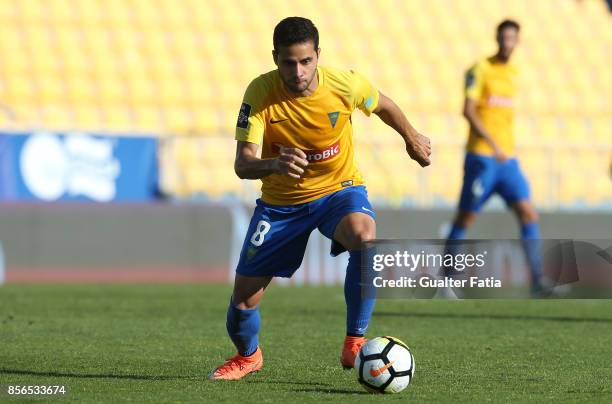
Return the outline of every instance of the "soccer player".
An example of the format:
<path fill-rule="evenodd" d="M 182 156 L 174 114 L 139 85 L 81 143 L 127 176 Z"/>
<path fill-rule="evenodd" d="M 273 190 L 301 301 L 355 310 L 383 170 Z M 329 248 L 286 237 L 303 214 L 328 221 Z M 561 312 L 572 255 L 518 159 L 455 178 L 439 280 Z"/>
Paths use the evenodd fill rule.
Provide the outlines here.
<path fill-rule="evenodd" d="M 332 240 L 331 254 L 335 256 L 348 249 L 350 255 L 344 288 L 347 311 L 347 331 L 341 355 L 341 364 L 346 368 L 354 367 L 355 357 L 365 340 L 364 336 L 374 305 L 374 299 L 362 298 L 360 286 L 361 248 L 363 242 L 376 238 L 375 214 L 368 200 L 363 178 L 354 161 L 351 114 L 356 108 L 368 115 L 374 113 L 403 137 L 408 154 L 423 167 L 430 164 L 431 145 L 428 138 L 420 134 L 412 127 L 396 104 L 378 91 L 359 73 L 349 70 L 338 70 L 318 65 L 320 53 L 318 31 L 310 20 L 299 17 L 289 17 L 279 22 L 274 31 L 272 56 L 277 68 L 254 79 L 247 88 L 239 113 L 236 132 L 237 148 L 234 169 L 241 179 L 262 179 L 262 197 L 257 200 L 236 271 L 233 293 L 230 300 L 226 320 L 227 331 L 238 353 L 210 373 L 209 379 L 236 380 L 262 368 L 262 353 L 258 339 L 260 324 L 259 304 L 272 277 L 291 277 L 301 264 L 310 233 L 316 229 Z M 261 159 L 256 155 L 261 146 Z"/>
<path fill-rule="evenodd" d="M 469 123 L 470 129 L 464 166 L 464 180 L 459 203 L 459 209 L 448 237 L 451 240 L 464 239 L 467 230 L 475 221 L 480 210 L 489 197 L 495 193 L 499 194 L 514 211 L 520 224 L 520 233 L 531 273 L 532 291 L 536 294 L 541 288 L 542 267 L 539 244 L 540 233 L 537 214 L 530 200 L 528 183 L 520 168 L 514 153 L 513 128 L 513 105 L 516 92 L 517 68 L 509 61 L 518 42 L 520 27 L 516 21 L 504 20 L 497 26 L 497 36 L 498 50 L 496 54 L 481 60 L 468 70 L 465 81 L 465 97 L 463 114 Z"/>

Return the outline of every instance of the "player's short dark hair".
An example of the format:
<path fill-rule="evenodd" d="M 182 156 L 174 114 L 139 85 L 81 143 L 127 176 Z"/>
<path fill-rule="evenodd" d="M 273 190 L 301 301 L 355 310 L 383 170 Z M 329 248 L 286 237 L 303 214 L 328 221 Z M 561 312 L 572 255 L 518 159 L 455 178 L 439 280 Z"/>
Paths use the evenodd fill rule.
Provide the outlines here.
<path fill-rule="evenodd" d="M 301 17 L 288 17 L 279 22 L 274 29 L 273 40 L 274 50 L 278 50 L 281 46 L 286 47 L 295 44 L 304 43 L 310 41 L 314 43 L 315 51 L 319 46 L 319 35 L 317 29 L 311 20 Z"/>
<path fill-rule="evenodd" d="M 520 24 L 514 20 L 509 19 L 505 19 L 505 20 L 498 24 L 496 32 L 498 36 L 499 35 L 503 32 L 502 31 L 508 28 L 512 28 L 516 30 L 518 33 L 520 30 Z"/>

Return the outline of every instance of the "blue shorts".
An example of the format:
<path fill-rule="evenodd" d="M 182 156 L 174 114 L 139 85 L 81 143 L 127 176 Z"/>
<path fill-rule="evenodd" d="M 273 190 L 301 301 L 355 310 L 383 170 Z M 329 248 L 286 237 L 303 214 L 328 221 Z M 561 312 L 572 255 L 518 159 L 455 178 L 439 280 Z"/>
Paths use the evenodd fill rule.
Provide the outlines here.
<path fill-rule="evenodd" d="M 236 272 L 245 276 L 262 276 L 291 277 L 301 264 L 309 237 L 311 232 L 316 228 L 325 236 L 333 240 L 333 234 L 338 223 L 348 214 L 356 212 L 367 214 L 375 219 L 375 214 L 367 196 L 367 192 L 365 186 L 352 186 L 307 203 L 295 205 L 274 205 L 268 204 L 258 199 L 241 252 Z M 335 256 L 346 250 L 343 246 L 332 240 L 331 254 Z"/>
<path fill-rule="evenodd" d="M 518 201 L 529 199 L 529 186 L 525 177 L 521 171 L 517 160 L 512 158 L 500 163 L 494 157 L 488 156 L 483 156 L 467 152 L 464 167 L 464 180 L 459 205 L 460 210 L 474 212 L 478 212 L 490 196 L 494 193 L 499 194 L 509 206 Z"/>

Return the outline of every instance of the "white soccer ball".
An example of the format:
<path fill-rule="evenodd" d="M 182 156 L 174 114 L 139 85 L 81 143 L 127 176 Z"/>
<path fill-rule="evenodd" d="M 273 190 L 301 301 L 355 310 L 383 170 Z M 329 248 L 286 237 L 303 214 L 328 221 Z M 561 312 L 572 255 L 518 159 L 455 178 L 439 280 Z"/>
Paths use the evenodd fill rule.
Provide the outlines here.
<path fill-rule="evenodd" d="M 397 393 L 405 389 L 409 384 L 414 376 L 415 370 L 415 363 L 414 358 L 407 345 L 397 338 L 388 336 L 377 337 L 366 342 L 362 347 L 355 361 L 355 368 L 357 372 L 359 383 L 368 391 L 374 393 Z"/>

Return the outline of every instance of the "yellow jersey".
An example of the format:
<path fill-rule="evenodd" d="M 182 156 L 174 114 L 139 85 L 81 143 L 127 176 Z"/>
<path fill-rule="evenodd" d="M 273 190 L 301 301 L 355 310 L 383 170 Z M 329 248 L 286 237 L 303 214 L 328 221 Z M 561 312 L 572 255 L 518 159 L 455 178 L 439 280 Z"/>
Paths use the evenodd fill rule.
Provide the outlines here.
<path fill-rule="evenodd" d="M 518 71 L 513 64 L 497 62 L 493 56 L 479 61 L 467 71 L 465 83 L 465 96 L 477 101 L 477 113 L 485 128 L 502 151 L 509 156 L 514 155 L 513 122 L 513 105 L 516 92 Z M 467 151 L 482 155 L 494 155 L 493 149 L 484 139 L 476 134 L 471 128 L 467 144 Z"/>
<path fill-rule="evenodd" d="M 318 66 L 317 70 L 318 86 L 311 96 L 297 97 L 286 90 L 277 69 L 255 78 L 247 88 L 240 110 L 234 139 L 260 145 L 262 159 L 277 157 L 282 147 L 294 147 L 304 151 L 309 162 L 302 177 L 298 179 L 279 174 L 273 174 L 262 178 L 262 201 L 277 205 L 291 205 L 309 202 L 346 187 L 363 184 L 363 178 L 354 161 L 351 114 L 357 107 L 369 116 L 378 105 L 379 93 L 362 75 L 351 70 L 345 71 Z"/>

